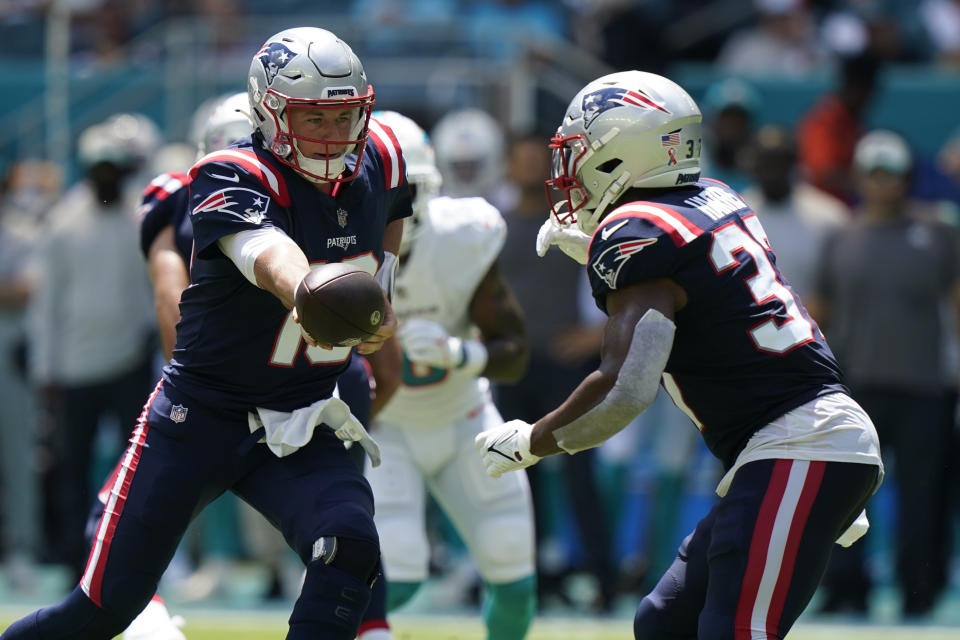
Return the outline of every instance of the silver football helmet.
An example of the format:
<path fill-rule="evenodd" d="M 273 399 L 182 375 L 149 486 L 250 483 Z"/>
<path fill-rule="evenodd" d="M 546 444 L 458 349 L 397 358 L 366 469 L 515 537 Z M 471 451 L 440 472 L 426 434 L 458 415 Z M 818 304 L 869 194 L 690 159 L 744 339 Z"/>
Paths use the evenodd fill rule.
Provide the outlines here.
<path fill-rule="evenodd" d="M 300 27 L 282 31 L 268 39 L 253 58 L 248 75 L 248 98 L 253 123 L 263 136 L 266 147 L 282 162 L 290 166 L 307 179 L 316 182 L 340 182 L 352 179 L 356 174 L 356 164 L 345 174 L 347 154 L 354 153 L 358 163 L 367 139 L 369 119 L 374 101 L 373 87 L 368 83 L 361 63 L 350 47 L 331 32 L 315 27 Z M 294 109 L 335 110 L 338 114 L 350 109 L 349 134 L 346 139 L 319 139 L 296 134 L 290 127 L 290 113 Z M 303 154 L 302 143 L 323 144 L 324 153 Z"/>
<path fill-rule="evenodd" d="M 436 162 L 434 150 L 430 140 L 425 131 L 413 120 L 395 111 L 377 111 L 373 113 L 374 119 L 392 130 L 401 148 L 406 165 L 406 174 L 413 198 L 413 214 L 404 220 L 403 233 L 399 251 L 401 255 L 406 255 L 427 221 L 427 210 L 430 201 L 438 196 L 442 180 Z"/>
<path fill-rule="evenodd" d="M 249 113 L 249 99 L 246 91 L 218 98 L 211 105 L 203 104 L 197 111 L 192 127 L 192 139 L 197 147 L 198 158 L 212 152 L 225 148 L 235 141 L 250 135 L 254 128 Z"/>
<path fill-rule="evenodd" d="M 627 71 L 606 75 L 588 84 L 573 98 L 557 131 L 550 144 L 553 154 L 552 174 L 546 185 L 552 213 L 562 225 L 577 224 L 582 232 L 590 234 L 595 230 L 606 208 L 630 187 L 665 188 L 682 186 L 698 181 L 700 174 L 701 133 L 701 110 L 685 90 L 665 77 L 641 71 Z"/>
<path fill-rule="evenodd" d="M 433 128 L 432 137 L 436 151 L 438 167 L 443 177 L 445 194 L 454 197 L 486 196 L 498 183 L 502 176 L 505 159 L 505 145 L 504 134 L 500 125 L 492 116 L 483 110 L 473 108 L 453 111 L 441 118 Z"/>

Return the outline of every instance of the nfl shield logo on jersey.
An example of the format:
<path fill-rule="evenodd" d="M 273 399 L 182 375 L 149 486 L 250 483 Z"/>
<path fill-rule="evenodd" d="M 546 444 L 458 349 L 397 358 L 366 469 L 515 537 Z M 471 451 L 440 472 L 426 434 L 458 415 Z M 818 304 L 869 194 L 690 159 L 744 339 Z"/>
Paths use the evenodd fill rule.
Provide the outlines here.
<path fill-rule="evenodd" d="M 347 220 L 348 212 L 342 208 L 338 208 L 337 212 L 336 212 L 338 224 L 344 229 L 347 224 Z"/>
<path fill-rule="evenodd" d="M 186 419 L 188 411 L 188 408 L 182 405 L 172 405 L 170 412 L 170 418 L 173 422 L 178 423 L 183 423 Z"/>

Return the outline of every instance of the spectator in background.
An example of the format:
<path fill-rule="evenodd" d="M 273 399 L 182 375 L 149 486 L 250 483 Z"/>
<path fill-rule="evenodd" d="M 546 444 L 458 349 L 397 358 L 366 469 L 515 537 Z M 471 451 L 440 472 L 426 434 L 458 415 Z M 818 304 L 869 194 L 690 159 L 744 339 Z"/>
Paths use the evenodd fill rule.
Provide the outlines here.
<path fill-rule="evenodd" d="M 78 575 L 88 554 L 83 535 L 87 511 L 92 500 L 94 440 L 101 420 L 112 416 L 116 421 L 115 454 L 122 449 L 141 408 L 154 376 L 151 365 L 154 331 L 149 282 L 138 248 L 138 229 L 135 213 L 140 184 L 133 178 L 159 137 L 155 129 L 149 130 L 145 120 L 126 113 L 84 130 L 78 141 L 78 158 L 85 171 L 84 179 L 69 189 L 48 214 L 50 221 L 37 251 L 39 282 L 30 308 L 29 347 L 32 378 L 42 394 L 42 401 L 54 417 L 55 502 L 58 519 L 57 558 Z"/>
<path fill-rule="evenodd" d="M 758 23 L 753 27 L 734 33 L 720 50 L 716 62 L 717 66 L 721 71 L 733 74 L 757 74 L 797 76 L 820 70 L 828 61 L 827 52 L 818 40 L 812 15 L 803 0 L 753 0 L 758 14 Z"/>
<path fill-rule="evenodd" d="M 800 164 L 810 183 L 851 205 L 855 199 L 852 166 L 854 148 L 864 131 L 865 116 L 874 94 L 877 84 L 879 69 L 878 60 L 867 54 L 844 59 L 840 65 L 838 82 L 835 88 L 818 100 L 803 116 L 797 131 Z"/>
<path fill-rule="evenodd" d="M 0 544 L 2 564 L 10 586 L 19 591 L 28 591 L 33 585 L 32 566 L 39 550 L 39 522 L 36 441 L 36 414 L 35 397 L 27 382 L 25 367 L 25 314 L 33 286 L 31 267 L 34 248 L 40 237 L 43 219 L 51 203 L 59 196 L 61 185 L 60 171 L 52 164 L 36 161 L 24 161 L 12 166 L 0 187 L 0 485 L 3 489 L 0 499 Z"/>
<path fill-rule="evenodd" d="M 518 418 L 529 419 L 553 406 L 575 387 L 583 373 L 598 358 L 602 325 L 586 322 L 580 312 L 578 292 L 584 277 L 578 265 L 558 252 L 551 252 L 540 259 L 534 249 L 547 205 L 544 195 L 543 180 L 550 172 L 550 156 L 545 140 L 536 134 L 513 139 L 509 154 L 508 183 L 513 194 L 512 205 L 503 208 L 508 230 L 506 242 L 500 257 L 501 270 L 519 300 L 529 324 L 530 363 L 526 374 L 519 383 L 497 386 L 497 405 L 505 420 Z M 529 472 L 537 517 L 538 548 L 549 550 L 560 534 L 549 522 L 547 501 L 552 492 L 547 484 L 557 478 L 563 483 L 562 492 L 569 497 L 583 555 L 583 568 L 595 578 L 599 594 L 592 605 L 598 611 L 609 612 L 613 605 L 616 574 L 612 561 L 610 524 L 596 485 L 594 451 L 558 459 L 556 466 Z M 562 581 L 573 567 L 571 558 L 554 559 L 541 552 L 538 569 L 538 584 L 543 602 L 554 596 L 566 599 Z M 541 278 L 543 270 L 551 274 L 550 279 Z"/>
<path fill-rule="evenodd" d="M 955 328 L 945 324 L 945 307 L 956 307 L 960 298 L 960 257 L 957 230 L 930 217 L 907 198 L 912 170 L 911 153 L 905 141 L 894 132 L 878 130 L 867 134 L 856 146 L 854 165 L 862 204 L 853 224 L 837 231 L 826 242 L 816 282 L 816 294 L 808 308 L 828 336 L 854 396 L 875 422 L 884 454 L 895 456 L 892 479 L 897 484 L 896 578 L 902 592 L 903 614 L 912 618 L 930 613 L 946 583 L 948 529 L 946 486 L 950 478 L 948 457 L 958 373 L 946 359 Z M 866 613 L 870 578 L 866 571 L 862 545 L 835 551 L 824 585 L 827 594 L 822 610 Z"/>
<path fill-rule="evenodd" d="M 551 40 L 564 37 L 567 32 L 567 17 L 562 3 L 545 0 L 492 0 L 484 2 L 464 2 L 464 24 L 478 53 L 494 58 L 515 58 L 521 55 L 537 54 L 540 49 L 549 47 Z"/>
<path fill-rule="evenodd" d="M 917 167 L 914 173 L 913 195 L 925 201 L 938 203 L 942 208 L 943 218 L 960 227 L 960 128 L 951 134 L 933 156 L 921 156 L 917 158 Z"/>
<path fill-rule="evenodd" d="M 889 2 L 885 0 L 841 0 L 832 4 L 820 20 L 820 38 L 833 55 L 845 57 L 870 53 L 885 61 L 915 61 L 923 57 L 922 46 L 922 27 L 917 16 L 916 3 L 900 2 Z"/>
<path fill-rule="evenodd" d="M 742 192 L 744 199 L 758 215 L 772 246 L 776 248 L 777 265 L 788 279 L 791 286 L 804 300 L 812 288 L 813 280 L 823 242 L 828 232 L 846 223 L 850 217 L 849 209 L 843 202 L 814 187 L 804 180 L 797 170 L 797 153 L 794 139 L 788 131 L 782 128 L 769 125 L 758 130 L 752 144 L 750 161 L 755 182 Z"/>
<path fill-rule="evenodd" d="M 735 78 L 728 78 L 713 84 L 706 91 L 703 99 L 704 119 L 703 162 L 705 173 L 737 190 L 746 186 L 750 178 L 746 152 L 752 138 L 761 104 L 760 96 L 750 84 Z"/>
<path fill-rule="evenodd" d="M 960 0 L 924 0 L 919 7 L 919 14 L 932 50 L 931 55 L 933 61 L 941 67 L 953 69 L 960 68 Z"/>
<path fill-rule="evenodd" d="M 449 112 L 436 123 L 431 134 L 435 147 L 437 164 L 443 179 L 442 195 L 453 197 L 483 197 L 498 205 L 491 195 L 501 185 L 505 155 L 505 145 L 504 134 L 498 122 L 488 113 L 480 109 L 470 108 Z"/>

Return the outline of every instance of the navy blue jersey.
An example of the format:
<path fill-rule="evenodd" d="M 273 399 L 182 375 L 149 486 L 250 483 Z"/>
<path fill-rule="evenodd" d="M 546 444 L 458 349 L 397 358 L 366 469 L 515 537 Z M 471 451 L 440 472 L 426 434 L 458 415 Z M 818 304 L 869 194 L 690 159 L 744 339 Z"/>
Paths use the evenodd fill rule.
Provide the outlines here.
<path fill-rule="evenodd" d="M 189 175 L 179 173 L 163 173 L 153 179 L 144 191 L 138 213 L 140 224 L 140 241 L 142 253 L 146 259 L 153 243 L 161 231 L 168 226 L 173 226 L 176 249 L 183 259 L 185 264 L 189 264 L 192 247 L 193 234 L 188 214 L 189 208 Z"/>
<path fill-rule="evenodd" d="M 219 249 L 216 241 L 229 234 L 268 227 L 281 230 L 298 244 L 312 264 L 347 261 L 373 274 L 383 260 L 382 236 L 387 223 L 411 214 L 410 199 L 403 160 L 392 132 L 374 122 L 354 179 L 336 186 L 331 196 L 322 192 L 263 148 L 259 137 L 236 143 L 234 147 L 210 154 L 191 169 L 190 207 L 194 238 L 190 285 L 183 293 L 180 305 L 181 316 L 173 358 L 164 371 L 166 382 L 199 401 L 218 406 L 260 407 L 289 412 L 329 395 L 351 356 L 351 348 L 322 349 L 306 345 L 291 314 L 275 296 L 251 284 Z"/>
<path fill-rule="evenodd" d="M 715 180 L 703 179 L 691 187 L 659 192 L 655 199 L 622 205 L 605 218 L 592 237 L 587 268 L 596 302 L 604 311 L 607 293 L 634 283 L 660 278 L 670 278 L 686 290 L 689 303 L 675 315 L 676 335 L 662 383 L 676 403 L 696 423 L 711 451 L 729 468 L 751 435 L 759 428 L 815 397 L 846 389 L 842 383 L 840 369 L 823 336 L 777 268 L 774 255 L 758 218 L 735 191 Z"/>

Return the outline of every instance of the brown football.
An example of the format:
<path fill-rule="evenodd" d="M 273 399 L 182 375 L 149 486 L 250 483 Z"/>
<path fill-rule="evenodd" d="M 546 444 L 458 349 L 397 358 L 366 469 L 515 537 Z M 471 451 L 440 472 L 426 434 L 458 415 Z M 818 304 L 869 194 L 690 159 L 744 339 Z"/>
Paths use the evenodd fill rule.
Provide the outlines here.
<path fill-rule="evenodd" d="M 313 269 L 304 278 L 295 292 L 295 304 L 300 321 L 307 333 L 321 344 L 333 346 L 352 346 L 364 341 L 376 333 L 382 323 L 385 313 L 385 297 L 379 285 L 373 277 L 361 269 L 342 263 L 328 263 Z"/>

